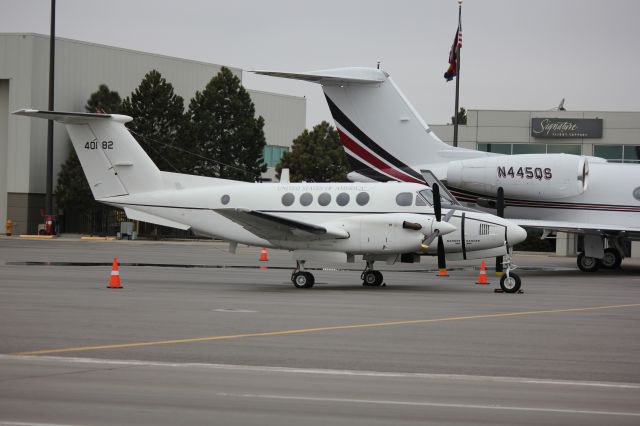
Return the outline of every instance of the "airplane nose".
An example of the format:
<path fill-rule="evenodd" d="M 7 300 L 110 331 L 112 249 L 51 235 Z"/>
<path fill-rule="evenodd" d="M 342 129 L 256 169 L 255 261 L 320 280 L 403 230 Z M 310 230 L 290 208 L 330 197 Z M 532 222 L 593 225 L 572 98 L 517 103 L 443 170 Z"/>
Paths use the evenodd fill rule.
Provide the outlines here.
<path fill-rule="evenodd" d="M 509 224 L 507 228 L 507 241 L 509 245 L 513 247 L 514 245 L 519 243 L 525 240 L 527 236 L 527 232 L 521 227 L 517 225 L 513 224 Z"/>
<path fill-rule="evenodd" d="M 448 233 L 454 232 L 457 228 L 453 225 L 447 222 L 442 221 L 440 222 L 434 222 L 433 225 L 433 231 L 439 230 L 441 235 L 450 234 Z"/>

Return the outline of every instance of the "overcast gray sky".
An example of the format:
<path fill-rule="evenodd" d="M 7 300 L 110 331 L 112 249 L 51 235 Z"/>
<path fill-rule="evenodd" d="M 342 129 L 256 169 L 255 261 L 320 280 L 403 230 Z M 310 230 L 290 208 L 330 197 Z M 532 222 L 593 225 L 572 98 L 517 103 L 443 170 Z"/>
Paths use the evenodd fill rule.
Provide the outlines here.
<path fill-rule="evenodd" d="M 443 76 L 457 23 L 457 0 L 325 0 L 321 1 L 287 0 L 182 0 L 178 1 L 124 0 L 57 0 L 57 36 L 244 68 L 289 71 L 304 71 L 350 66 L 375 66 L 378 59 L 429 124 L 447 123 L 453 113 L 455 82 L 446 83 Z M 463 5 L 463 38 L 461 84 L 461 106 L 473 109 L 551 109 L 566 97 L 565 107 L 570 110 L 640 110 L 640 86 L 638 79 L 640 60 L 640 0 L 466 0 Z M 49 34 L 50 0 L 0 0 L 0 32 L 32 32 Z M 320 88 L 312 84 L 245 74 L 243 80 L 248 88 L 307 96 L 307 125 L 311 126 L 330 116 Z"/>

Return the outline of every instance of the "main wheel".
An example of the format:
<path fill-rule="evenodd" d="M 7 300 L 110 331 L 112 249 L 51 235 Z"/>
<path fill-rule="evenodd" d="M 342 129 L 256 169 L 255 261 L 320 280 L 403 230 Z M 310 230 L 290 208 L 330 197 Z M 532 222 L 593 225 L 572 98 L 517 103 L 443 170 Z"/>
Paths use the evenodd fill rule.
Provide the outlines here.
<path fill-rule="evenodd" d="M 583 253 L 580 253 L 577 258 L 577 265 L 580 270 L 584 272 L 594 272 L 598 270 L 601 264 L 599 260 L 595 258 L 587 256 Z"/>
<path fill-rule="evenodd" d="M 315 281 L 314 277 L 311 273 L 304 271 L 300 272 L 293 273 L 292 282 L 296 288 L 309 288 L 313 287 Z"/>
<path fill-rule="evenodd" d="M 505 274 L 501 277 L 500 284 L 501 289 L 506 293 L 515 293 L 520 290 L 521 286 L 521 281 L 520 277 L 516 274 L 511 271 L 508 276 Z"/>
<path fill-rule="evenodd" d="M 370 270 L 363 273 L 363 285 L 366 286 L 379 286 L 381 285 L 383 280 L 383 276 L 381 272 L 373 270 Z"/>
<path fill-rule="evenodd" d="M 611 247 L 604 250 L 604 256 L 600 262 L 602 267 L 606 269 L 615 269 L 619 268 L 622 261 L 622 257 L 620 253 L 617 249 Z"/>

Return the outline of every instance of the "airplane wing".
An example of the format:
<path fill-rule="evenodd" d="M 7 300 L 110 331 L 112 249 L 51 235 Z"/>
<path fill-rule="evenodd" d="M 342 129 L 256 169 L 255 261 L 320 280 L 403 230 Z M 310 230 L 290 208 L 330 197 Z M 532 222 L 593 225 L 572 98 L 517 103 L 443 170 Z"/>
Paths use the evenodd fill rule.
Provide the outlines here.
<path fill-rule="evenodd" d="M 187 230 L 191 228 L 191 226 L 166 219 L 144 212 L 127 207 L 124 208 L 126 216 L 130 219 L 142 221 L 159 225 L 164 226 L 171 227 L 183 230 Z"/>
<path fill-rule="evenodd" d="M 343 229 L 329 229 L 323 226 L 303 222 L 290 219 L 280 216 L 255 210 L 243 209 L 230 208 L 226 209 L 214 209 L 215 212 L 242 226 L 249 231 L 259 237 L 269 241 L 274 240 L 297 240 L 302 241 L 328 239 L 344 239 L 349 238 L 349 233 Z"/>
<path fill-rule="evenodd" d="M 640 239 L 640 227 L 633 227 L 609 224 L 584 223 L 563 221 L 553 221 L 529 219 L 521 219 L 509 218 L 510 221 L 524 227 L 545 229 L 550 230 L 571 233 L 576 233 L 580 234 L 597 232 L 606 234 L 613 233 L 625 232 L 625 235 L 632 239 Z"/>

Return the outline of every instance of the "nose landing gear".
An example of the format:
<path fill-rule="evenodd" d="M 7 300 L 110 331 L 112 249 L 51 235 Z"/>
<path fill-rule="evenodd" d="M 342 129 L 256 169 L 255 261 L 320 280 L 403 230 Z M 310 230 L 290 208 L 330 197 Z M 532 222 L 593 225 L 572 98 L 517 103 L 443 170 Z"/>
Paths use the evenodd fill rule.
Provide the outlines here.
<path fill-rule="evenodd" d="M 519 276 L 511 271 L 516 269 L 517 265 L 513 264 L 512 261 L 513 248 L 507 245 L 507 253 L 504 257 L 503 263 L 504 271 L 505 272 L 500 281 L 500 286 L 503 292 L 508 293 L 516 293 L 520 290 L 521 286 L 521 280 Z"/>

